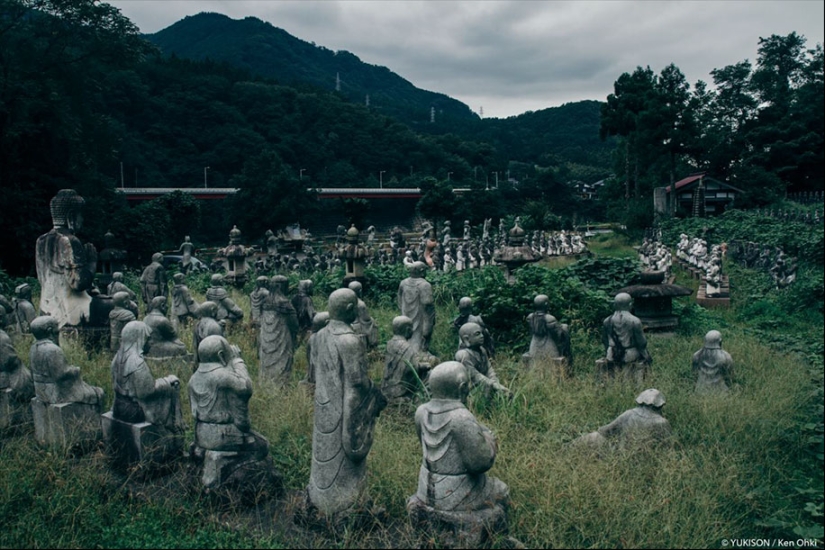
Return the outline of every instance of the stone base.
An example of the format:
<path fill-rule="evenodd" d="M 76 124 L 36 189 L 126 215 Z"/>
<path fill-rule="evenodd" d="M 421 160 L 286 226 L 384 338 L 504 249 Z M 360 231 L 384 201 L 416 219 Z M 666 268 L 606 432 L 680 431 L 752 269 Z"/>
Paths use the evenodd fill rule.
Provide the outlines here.
<path fill-rule="evenodd" d="M 190 353 L 180 355 L 174 356 L 157 357 L 153 357 L 146 355 L 144 357 L 149 364 L 153 364 L 155 365 L 165 363 L 172 361 L 179 361 L 189 363 L 194 363 L 194 354 Z"/>
<path fill-rule="evenodd" d="M 654 317 L 637 315 L 642 322 L 643 326 L 646 331 L 669 331 L 675 329 L 679 324 L 679 318 L 674 315 Z"/>
<path fill-rule="evenodd" d="M 360 504 L 349 509 L 330 516 L 324 514 L 314 505 L 309 497 L 308 490 L 305 489 L 299 493 L 295 508 L 293 519 L 295 523 L 309 529 L 333 535 L 341 535 L 348 531 L 366 529 L 387 520 L 386 510 L 382 508 L 374 508 L 369 500 L 361 501 Z"/>
<path fill-rule="evenodd" d="M 507 510 L 500 504 L 496 504 L 490 508 L 476 511 L 445 511 L 437 510 L 425 504 L 414 495 L 407 500 L 407 508 L 411 524 L 418 531 L 422 531 L 428 535 L 434 536 L 437 547 L 452 548 L 477 548 L 490 545 L 497 536 L 506 536 L 508 532 Z"/>
<path fill-rule="evenodd" d="M 31 407 L 26 404 L 16 402 L 12 397 L 12 391 L 9 387 L 0 391 L 0 430 L 4 430 L 15 429 L 24 425 L 32 422 L 32 414 Z"/>
<path fill-rule="evenodd" d="M 258 453 L 250 452 L 238 452 L 216 451 L 207 450 L 203 454 L 203 466 L 201 478 L 202 486 L 207 493 L 226 498 L 231 501 L 240 501 L 244 503 L 255 503 L 272 496 L 276 496 L 283 488 L 283 479 L 280 473 L 276 470 L 272 459 L 267 452 L 262 456 Z"/>
<path fill-rule="evenodd" d="M 601 381 L 612 380 L 616 380 L 635 383 L 638 386 L 642 386 L 649 367 L 646 363 L 640 362 L 629 363 L 624 365 L 617 365 L 603 358 L 596 361 L 597 378 Z"/>
<path fill-rule="evenodd" d="M 110 411 L 101 415 L 101 421 L 103 436 L 107 446 L 107 452 L 115 467 L 126 468 L 137 466 L 151 470 L 172 462 L 182 456 L 184 444 L 183 434 L 170 434 L 163 428 L 146 422 L 131 424 L 114 418 Z"/>
<path fill-rule="evenodd" d="M 102 435 L 100 410 L 98 406 L 88 404 L 74 403 L 46 404 L 35 397 L 31 401 L 36 441 L 41 445 L 58 449 L 88 449 L 95 445 Z"/>
<path fill-rule="evenodd" d="M 707 308 L 712 308 L 717 307 L 726 308 L 730 308 L 730 297 L 729 286 L 722 286 L 720 295 L 714 296 L 707 296 L 706 284 L 702 283 L 697 292 L 696 300 L 697 304 Z M 726 285 L 727 281 L 722 284 Z"/>
<path fill-rule="evenodd" d="M 557 358 L 549 358 L 541 360 L 534 360 L 529 353 L 522 354 L 522 363 L 526 369 L 537 372 L 541 370 L 541 374 L 548 374 L 561 379 L 565 379 L 571 376 L 570 368 L 567 359 L 563 357 Z"/>

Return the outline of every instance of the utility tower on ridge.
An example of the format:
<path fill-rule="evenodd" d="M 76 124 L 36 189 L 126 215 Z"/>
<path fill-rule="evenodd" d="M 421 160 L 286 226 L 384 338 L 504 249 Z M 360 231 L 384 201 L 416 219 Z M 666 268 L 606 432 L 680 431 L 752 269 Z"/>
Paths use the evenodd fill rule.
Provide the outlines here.
<path fill-rule="evenodd" d="M 435 109 L 433 105 L 430 110 L 430 123 L 435 123 Z"/>

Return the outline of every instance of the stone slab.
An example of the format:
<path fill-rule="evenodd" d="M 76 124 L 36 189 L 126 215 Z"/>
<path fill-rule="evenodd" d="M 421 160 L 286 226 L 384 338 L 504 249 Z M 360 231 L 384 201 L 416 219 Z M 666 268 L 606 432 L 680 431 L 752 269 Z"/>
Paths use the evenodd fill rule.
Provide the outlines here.
<path fill-rule="evenodd" d="M 132 424 L 114 418 L 110 411 L 101 415 L 101 425 L 104 439 L 107 444 L 109 454 L 115 465 L 127 467 L 140 464 L 150 467 L 167 463 L 183 456 L 184 439 L 183 434 L 175 435 L 170 435 L 162 428 L 146 422 Z"/>
<path fill-rule="evenodd" d="M 17 403 L 11 397 L 12 390 L 9 387 L 0 391 L 0 430 L 13 429 L 32 422 L 31 407 L 23 404 Z"/>
<path fill-rule="evenodd" d="M 414 495 L 407 501 L 407 508 L 411 524 L 413 528 L 430 536 L 434 536 L 439 547 L 450 548 L 478 548 L 488 546 L 493 542 L 496 536 L 502 536 L 508 533 L 507 511 L 502 505 L 498 504 L 482 510 L 470 511 L 449 511 L 437 510 L 427 505 Z"/>
<path fill-rule="evenodd" d="M 35 439 L 40 445 L 60 449 L 69 449 L 79 446 L 92 444 L 100 439 L 102 434 L 100 415 L 98 407 L 90 404 L 72 403 L 48 404 L 41 401 L 36 397 L 31 400 L 31 405 L 35 431 Z"/>

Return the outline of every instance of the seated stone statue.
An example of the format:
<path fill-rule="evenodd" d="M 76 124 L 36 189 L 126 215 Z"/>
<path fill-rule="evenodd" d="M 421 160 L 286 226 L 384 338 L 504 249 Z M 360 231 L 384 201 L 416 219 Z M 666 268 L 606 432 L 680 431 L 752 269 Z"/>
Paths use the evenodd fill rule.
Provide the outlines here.
<path fill-rule="evenodd" d="M 250 326 L 253 328 L 260 328 L 260 317 L 264 300 L 269 293 L 268 289 L 269 279 L 266 275 L 262 275 L 256 278 L 256 286 L 249 296 L 250 300 Z"/>
<path fill-rule="evenodd" d="M 226 320 L 230 322 L 238 322 L 243 319 L 244 313 L 233 301 L 224 287 L 223 279 L 223 275 L 219 274 L 213 274 L 211 278 L 211 287 L 207 290 L 206 295 L 207 300 L 215 303 L 218 307 L 218 311 L 216 317 L 218 321 Z"/>
<path fill-rule="evenodd" d="M 495 350 L 492 337 L 481 316 L 473 314 L 473 300 L 469 297 L 462 297 L 459 301 L 458 307 L 459 311 L 459 315 L 452 321 L 452 328 L 457 334 L 463 325 L 470 322 L 478 324 L 481 327 L 484 334 L 484 346 L 489 356 L 493 358 Z M 458 339 L 459 348 L 463 345 L 460 336 Z"/>
<path fill-rule="evenodd" d="M 185 277 L 183 273 L 176 273 L 173 275 L 172 302 L 172 312 L 171 321 L 175 327 L 186 323 L 191 319 L 195 319 L 198 309 L 198 305 L 192 297 L 187 285 L 185 283 Z"/>
<path fill-rule="evenodd" d="M 386 343 L 385 368 L 381 389 L 389 402 L 401 402 L 410 400 L 420 386 L 420 381 L 426 377 L 429 370 L 435 365 L 437 358 L 427 352 L 416 349 L 411 341 L 412 331 L 412 320 L 405 316 L 398 316 L 393 319 L 393 337 Z"/>
<path fill-rule="evenodd" d="M 668 439 L 672 432 L 669 422 L 662 415 L 662 409 L 666 402 L 662 393 L 655 389 L 647 389 L 638 395 L 636 399 L 637 406 L 624 412 L 613 421 L 594 432 L 584 435 L 572 442 L 578 446 L 588 447 L 592 449 L 599 449 L 608 444 L 629 445 L 649 445 L 660 444 Z"/>
<path fill-rule="evenodd" d="M 697 377 L 695 388 L 696 394 L 723 393 L 728 392 L 733 376 L 733 361 L 731 355 L 722 348 L 722 336 L 719 331 L 712 330 L 705 335 L 703 348 L 694 354 L 692 360 L 693 371 Z"/>
<path fill-rule="evenodd" d="M 467 370 L 461 363 L 451 361 L 440 364 L 431 371 L 429 381 L 432 399 L 418 408 L 415 415 L 416 430 L 423 449 L 423 458 L 418 480 L 418 491 L 407 500 L 407 507 L 413 527 L 440 532 L 452 546 L 472 548 L 481 545 L 493 535 L 507 532 L 507 510 L 509 506 L 509 488 L 505 483 L 485 473 L 493 466 L 497 452 L 497 442 L 492 432 L 478 421 L 463 403 L 472 385 Z"/>
<path fill-rule="evenodd" d="M 604 320 L 602 336 L 602 341 L 606 351 L 606 357 L 598 363 L 600 374 L 611 378 L 620 373 L 639 384 L 643 382 L 646 372 L 653 361 L 647 349 L 647 342 L 645 337 L 641 320 L 630 312 L 632 299 L 629 294 L 623 292 L 616 295 L 614 301 L 615 312 Z"/>
<path fill-rule="evenodd" d="M 246 491 L 255 492 L 263 488 L 263 484 L 274 481 L 274 467 L 269 452 L 269 443 L 265 438 L 251 429 L 248 404 L 252 394 L 252 383 L 245 364 L 240 357 L 238 348 L 233 346 L 221 335 L 207 336 L 200 344 L 198 354 L 201 362 L 189 381 L 188 388 L 195 429 L 195 439 L 192 450 L 194 455 L 204 459 L 202 482 L 206 489 L 231 486 Z"/>
<path fill-rule="evenodd" d="M 362 294 L 363 288 L 361 283 L 357 281 L 353 281 L 349 283 L 348 287 L 355 292 L 358 297 L 358 316 L 351 326 L 355 332 L 362 335 L 368 350 L 374 348 L 378 345 L 379 339 L 378 327 L 374 320 L 370 315 L 367 307 L 362 298 Z"/>
<path fill-rule="evenodd" d="M 167 278 L 165 269 L 162 264 L 163 260 L 163 254 L 159 253 L 155 253 L 152 257 L 152 262 L 144 269 L 140 278 L 142 298 L 147 307 L 151 304 L 151 300 L 157 296 L 166 296 L 168 292 Z"/>
<path fill-rule="evenodd" d="M 32 303 L 32 291 L 30 285 L 24 283 L 15 287 L 15 297 L 13 300 L 13 322 L 10 324 L 14 325 L 18 334 L 29 334 L 31 323 L 37 315 L 34 307 Z"/>
<path fill-rule="evenodd" d="M 554 316 L 550 315 L 547 311 L 549 300 L 547 295 L 537 295 L 534 300 L 535 312 L 528 315 L 527 320 L 532 336 L 529 351 L 521 357 L 528 367 L 544 364 L 549 367 L 556 364 L 560 364 L 562 372 L 568 375 L 572 359 L 569 330 L 568 325 L 559 323 Z"/>
<path fill-rule="evenodd" d="M 216 318 L 218 310 L 218 305 L 210 301 L 206 301 L 201 304 L 197 312 L 199 318 L 193 329 L 193 344 L 195 365 L 199 364 L 198 349 L 200 342 L 208 336 L 213 335 L 224 336 L 223 326 Z"/>
<path fill-rule="evenodd" d="M 124 277 L 123 273 L 118 271 L 112 274 L 112 280 L 107 287 L 107 295 L 112 296 L 118 292 L 125 292 L 129 295 L 129 299 L 133 302 L 136 298 L 136 294 L 124 282 Z"/>
<path fill-rule="evenodd" d="M 168 302 L 166 296 L 158 296 L 152 299 L 149 312 L 145 317 L 143 322 L 151 329 L 148 345 L 148 349 L 145 354 L 145 358 L 160 359 L 167 359 L 186 356 L 187 352 L 186 347 L 178 337 L 177 332 L 171 322 L 166 316 L 168 308 Z"/>
<path fill-rule="evenodd" d="M 31 420 L 31 413 L 30 402 L 35 394 L 33 379 L 31 373 L 23 364 L 19 358 L 9 336 L 4 330 L 0 329 L 0 430 L 15 426 Z"/>
<path fill-rule="evenodd" d="M 112 299 L 114 307 L 109 314 L 110 338 L 110 351 L 117 352 L 120 346 L 121 337 L 121 333 L 126 324 L 137 319 L 135 315 L 128 307 L 129 303 L 129 295 L 125 292 L 116 292 Z"/>
<path fill-rule="evenodd" d="M 312 301 L 313 285 L 312 280 L 307 279 L 299 281 L 296 295 L 292 297 L 291 303 L 296 312 L 298 325 L 298 331 L 302 338 L 306 337 L 307 333 L 311 331 L 312 326 L 312 322 L 316 312 Z"/>
<path fill-rule="evenodd" d="M 462 342 L 462 346 L 455 355 L 455 360 L 467 367 L 471 388 L 479 386 L 484 389 L 485 394 L 489 395 L 494 391 L 499 391 L 511 396 L 511 391 L 500 383 L 484 347 L 484 336 L 482 328 L 477 323 L 465 323 L 458 332 Z"/>

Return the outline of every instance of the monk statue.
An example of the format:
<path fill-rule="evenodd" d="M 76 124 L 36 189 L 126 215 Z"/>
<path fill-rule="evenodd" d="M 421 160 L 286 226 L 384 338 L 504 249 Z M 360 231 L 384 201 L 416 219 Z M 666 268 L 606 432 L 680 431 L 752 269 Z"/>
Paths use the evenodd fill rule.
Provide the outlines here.
<path fill-rule="evenodd" d="M 152 331 L 149 338 L 148 349 L 145 354 L 146 358 L 156 359 L 160 360 L 186 356 L 187 352 L 185 344 L 180 340 L 172 323 L 166 316 L 168 309 L 168 302 L 166 296 L 158 296 L 152 299 L 149 312 L 145 317 L 143 321 Z"/>
<path fill-rule="evenodd" d="M 409 401 L 421 385 L 420 381 L 426 378 L 428 371 L 437 363 L 437 358 L 429 353 L 418 350 L 410 341 L 412 334 L 412 320 L 405 316 L 398 316 L 393 319 L 393 337 L 386 343 L 385 368 L 381 390 L 391 403 Z"/>
<path fill-rule="evenodd" d="M 36 316 L 36 311 L 32 302 L 32 290 L 30 284 L 24 283 L 19 285 L 15 289 L 15 296 L 12 302 L 13 308 L 13 320 L 12 325 L 15 327 L 18 334 L 26 334 L 30 333 L 30 325 Z"/>
<path fill-rule="evenodd" d="M 509 506 L 509 487 L 500 480 L 486 474 L 494 464 L 498 447 L 494 434 L 478 421 L 464 404 L 472 383 L 467 370 L 461 363 L 450 361 L 438 365 L 430 372 L 429 383 L 432 399 L 418 408 L 415 415 L 416 430 L 424 452 L 418 480 L 418 491 L 407 500 L 407 508 L 414 527 L 441 531 L 446 540 L 457 542 L 456 546 L 471 548 L 480 546 L 493 535 L 507 532 L 507 510 Z"/>
<path fill-rule="evenodd" d="M 329 322 L 329 313 L 325 311 L 321 312 L 317 312 L 314 316 L 310 335 L 307 340 L 306 348 L 307 366 L 307 371 L 306 376 L 299 384 L 305 386 L 314 393 L 314 389 L 316 381 L 315 374 L 315 369 L 312 363 L 312 348 L 318 332 L 322 329 L 326 327 Z"/>
<path fill-rule="evenodd" d="M 112 299 L 114 307 L 109 314 L 110 338 L 110 351 L 117 352 L 120 346 L 121 333 L 126 324 L 132 321 L 136 320 L 136 316 L 129 308 L 129 295 L 125 292 L 120 291 L 115 293 Z"/>
<path fill-rule="evenodd" d="M 459 315 L 452 321 L 452 329 L 457 333 L 464 324 L 471 322 L 478 324 L 482 329 L 485 339 L 484 346 L 487 351 L 489 356 L 493 357 L 495 351 L 492 337 L 481 316 L 473 314 L 473 300 L 469 297 L 462 297 L 459 301 L 458 307 L 459 311 Z M 458 339 L 459 348 L 462 344 L 460 336 Z"/>
<path fill-rule="evenodd" d="M 198 350 L 200 342 L 208 336 L 213 335 L 224 336 L 224 330 L 223 326 L 216 318 L 218 310 L 218 305 L 210 301 L 206 301 L 201 304 L 197 311 L 198 319 L 193 329 L 193 343 L 195 366 L 199 363 Z"/>
<path fill-rule="evenodd" d="M 41 289 L 40 304 L 40 313 L 56 318 L 61 328 L 65 326 L 77 326 L 91 321 L 90 309 L 92 298 L 88 291 L 92 288 L 94 276 L 96 271 L 97 253 L 93 245 L 83 243 L 74 235 L 82 226 L 82 208 L 85 201 L 72 189 L 62 189 L 51 201 L 50 206 L 53 223 L 53 229 L 38 238 L 36 245 L 36 270 Z"/>
<path fill-rule="evenodd" d="M 362 298 L 363 287 L 361 283 L 357 281 L 353 281 L 349 283 L 348 287 L 355 292 L 358 297 L 358 315 L 352 326 L 353 330 L 362 335 L 368 350 L 374 349 L 379 344 L 379 338 L 378 327 L 374 319 L 370 316 L 368 308 Z"/>
<path fill-rule="evenodd" d="M 432 287 L 424 277 L 427 267 L 423 262 L 415 262 L 409 269 L 411 275 L 400 282 L 397 296 L 398 304 L 402 315 L 410 318 L 413 323 L 413 332 L 412 341 L 414 346 L 423 351 L 429 351 L 429 345 L 435 324 L 435 310 Z"/>
<path fill-rule="evenodd" d="M 465 323 L 458 332 L 461 339 L 461 346 L 455 355 L 455 360 L 467 367 L 471 388 L 481 386 L 485 394 L 489 395 L 494 391 L 498 391 L 508 396 L 512 395 L 510 390 L 501 384 L 491 364 L 490 359 L 484 346 L 484 336 L 482 328 L 477 323 Z"/>
<path fill-rule="evenodd" d="M 17 353 L 8 334 L 0 328 L 0 402 L 3 406 L 0 410 L 0 430 L 23 423 L 27 419 L 31 419 L 30 401 L 35 395 L 35 390 L 31 372 L 24 366 Z M 9 418 L 4 414 L 7 410 L 10 414 Z"/>
<path fill-rule="evenodd" d="M 268 285 L 269 287 L 269 277 L 262 275 L 256 278 L 256 285 L 252 292 L 249 294 L 250 304 L 250 326 L 256 329 L 260 327 L 260 317 L 264 300 L 269 294 Z"/>
<path fill-rule="evenodd" d="M 712 330 L 705 335 L 703 348 L 695 353 L 692 358 L 693 371 L 697 377 L 695 388 L 696 394 L 727 393 L 732 384 L 733 372 L 733 361 L 731 355 L 726 351 L 722 349 L 722 334 L 718 331 Z"/>
<path fill-rule="evenodd" d="M 224 286 L 224 277 L 220 274 L 213 274 L 210 281 L 211 285 L 206 294 L 206 299 L 218 305 L 218 311 L 216 317 L 218 321 L 226 320 L 231 323 L 243 320 L 244 312 L 232 300 Z"/>
<path fill-rule="evenodd" d="M 296 312 L 299 332 L 303 340 L 311 331 L 313 318 L 316 312 L 312 301 L 313 287 L 313 280 L 307 279 L 299 281 L 296 294 L 291 298 L 291 303 Z"/>
<path fill-rule="evenodd" d="M 152 257 L 152 262 L 144 269 L 140 278 L 142 298 L 147 307 L 151 304 L 151 300 L 156 296 L 166 296 L 168 292 L 167 279 L 165 269 L 162 264 L 163 260 L 163 254 L 159 253 L 155 253 Z"/>
<path fill-rule="evenodd" d="M 614 301 L 615 312 L 604 320 L 602 336 L 602 340 L 606 350 L 606 357 L 598 363 L 601 374 L 613 377 L 620 373 L 633 380 L 638 384 L 642 383 L 652 361 L 651 357 L 647 349 L 647 342 L 645 337 L 641 320 L 630 312 L 633 298 L 628 294 L 623 292 L 616 295 Z"/>
<path fill-rule="evenodd" d="M 275 275 L 271 280 L 268 294 L 261 307 L 259 341 L 260 377 L 280 385 L 285 385 L 290 381 L 294 359 L 294 352 L 297 342 L 298 325 L 296 313 L 292 305 L 285 295 L 289 280 L 283 275 Z"/>
<path fill-rule="evenodd" d="M 107 295 L 113 297 L 118 292 L 126 292 L 129 297 L 129 304 L 126 308 L 134 313 L 136 317 L 139 313 L 137 303 L 135 302 L 136 298 L 136 294 L 124 282 L 124 277 L 122 272 L 114 272 L 112 275 L 112 280 L 107 287 Z"/>
<path fill-rule="evenodd" d="M 531 368 L 537 365 L 543 365 L 550 368 L 558 367 L 559 374 L 569 374 L 572 360 L 569 329 L 567 325 L 558 322 L 556 318 L 547 312 L 549 299 L 547 295 L 537 295 L 534 300 L 535 311 L 527 316 L 527 320 L 532 336 L 529 351 L 521 357 L 526 365 Z"/>
<path fill-rule="evenodd" d="M 183 273 L 175 273 L 173 276 L 172 301 L 172 314 L 171 319 L 173 326 L 177 327 L 187 323 L 190 319 L 194 319 L 197 315 L 198 305 L 192 297 L 187 285 L 185 283 L 185 277 Z"/>
<path fill-rule="evenodd" d="M 638 395 L 636 399 L 637 406 L 624 412 L 613 421 L 594 432 L 582 436 L 572 442 L 577 446 L 588 447 L 595 450 L 602 448 L 607 444 L 616 444 L 620 445 L 637 444 L 648 445 L 661 443 L 667 440 L 672 433 L 669 421 L 662 416 L 662 409 L 666 402 L 662 393 L 655 389 L 647 389 Z"/>

